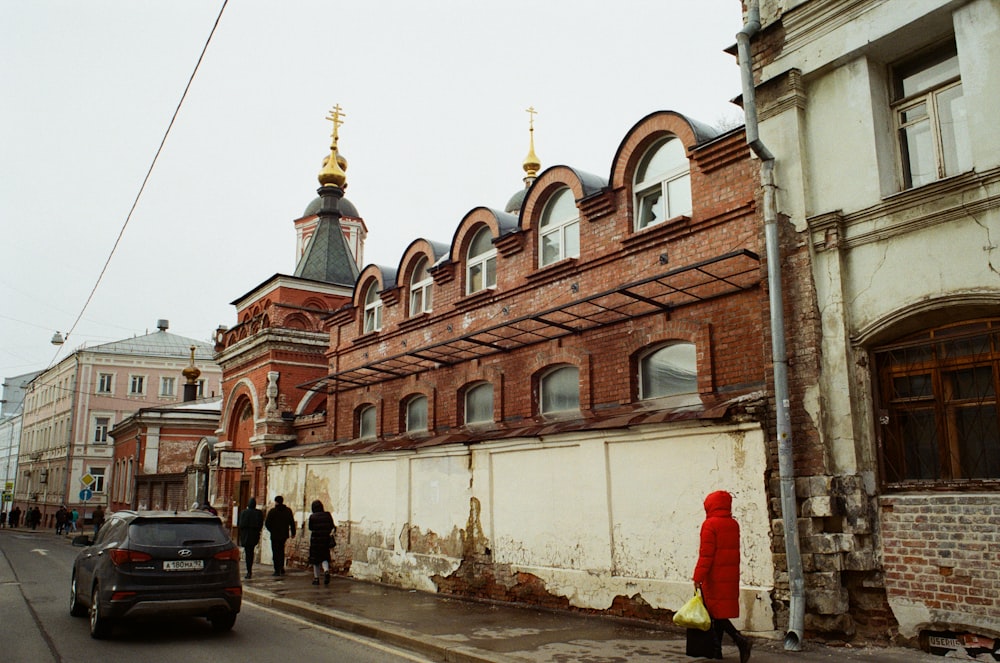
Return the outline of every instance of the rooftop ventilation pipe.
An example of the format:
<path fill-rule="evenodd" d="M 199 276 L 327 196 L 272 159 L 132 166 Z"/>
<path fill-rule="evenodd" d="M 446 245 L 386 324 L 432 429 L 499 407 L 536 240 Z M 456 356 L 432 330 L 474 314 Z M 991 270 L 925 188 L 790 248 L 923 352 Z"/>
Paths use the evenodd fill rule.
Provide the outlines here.
<path fill-rule="evenodd" d="M 158 319 L 157 322 L 157 330 L 166 332 L 169 327 L 169 321 L 165 319 Z"/>
<path fill-rule="evenodd" d="M 743 29 L 737 34 L 738 56 L 741 71 L 746 140 L 751 150 L 761 159 L 761 180 L 765 229 L 765 245 L 768 275 L 771 340 L 775 391 L 781 506 L 790 591 L 789 624 L 784 641 L 785 650 L 801 651 L 804 627 L 804 582 L 797 524 L 797 505 L 795 493 L 793 451 L 789 410 L 788 373 L 780 264 L 780 253 L 775 204 L 774 157 L 759 138 L 750 40 L 761 30 L 759 0 L 750 0 Z"/>

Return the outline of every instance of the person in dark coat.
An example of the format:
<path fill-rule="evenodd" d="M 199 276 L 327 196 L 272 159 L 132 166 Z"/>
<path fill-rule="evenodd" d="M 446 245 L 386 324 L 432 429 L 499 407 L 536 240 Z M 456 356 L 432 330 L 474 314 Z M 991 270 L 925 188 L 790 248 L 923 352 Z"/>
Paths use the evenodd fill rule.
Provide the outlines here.
<path fill-rule="evenodd" d="M 61 535 L 65 529 L 67 532 L 69 529 L 67 522 L 69 514 L 65 506 L 60 506 L 55 515 L 56 526 L 55 530 L 57 535 Z"/>
<path fill-rule="evenodd" d="M 94 530 L 94 534 L 95 540 L 105 520 L 105 513 L 101 505 L 97 505 L 92 515 L 92 523 Z"/>
<path fill-rule="evenodd" d="M 296 528 L 293 512 L 283 502 L 283 495 L 274 497 L 275 506 L 268 511 L 265 520 L 265 525 L 270 535 L 274 576 L 281 576 L 285 574 L 285 547 L 287 539 L 295 536 Z"/>
<path fill-rule="evenodd" d="M 31 509 L 29 513 L 31 519 L 31 523 L 30 525 L 32 529 L 36 529 L 41 522 L 42 516 L 40 509 L 36 506 Z"/>
<path fill-rule="evenodd" d="M 334 536 L 336 529 L 331 513 L 325 511 L 322 502 L 318 500 L 314 500 L 311 505 L 311 514 L 308 520 L 308 527 L 310 531 L 309 562 L 313 566 L 314 578 L 311 584 L 318 585 L 321 569 L 324 574 L 324 584 L 330 584 L 330 550 L 333 546 Z"/>
<path fill-rule="evenodd" d="M 254 551 L 259 542 L 264 522 L 263 513 L 256 506 L 256 498 L 250 498 L 247 507 L 239 515 L 237 523 L 239 534 L 239 543 L 244 550 L 247 573 L 245 577 L 248 579 L 252 578 L 252 572 L 254 561 Z"/>
<path fill-rule="evenodd" d="M 715 491 L 708 495 L 704 502 L 706 518 L 701 526 L 699 556 L 693 575 L 694 586 L 701 589 L 705 605 L 712 619 L 712 625 L 715 637 L 716 658 L 721 659 L 721 645 L 723 634 L 728 634 L 734 641 L 739 651 L 741 663 L 745 663 L 750 659 L 751 642 L 740 633 L 729 619 L 739 617 L 740 547 L 740 530 L 738 522 L 732 516 L 732 497 L 727 491 Z"/>

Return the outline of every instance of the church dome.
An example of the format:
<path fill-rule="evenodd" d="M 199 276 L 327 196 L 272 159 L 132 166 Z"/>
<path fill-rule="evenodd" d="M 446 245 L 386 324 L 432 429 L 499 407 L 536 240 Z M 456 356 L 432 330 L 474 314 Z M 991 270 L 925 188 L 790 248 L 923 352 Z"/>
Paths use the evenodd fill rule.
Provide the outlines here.
<path fill-rule="evenodd" d="M 346 198 L 341 198 L 338 204 L 338 208 L 342 216 L 354 218 L 361 218 L 355 206 Z M 322 206 L 322 197 L 316 197 L 307 207 L 302 217 L 314 216 L 318 214 Z"/>
<path fill-rule="evenodd" d="M 518 214 L 523 204 L 527 189 L 526 187 L 520 189 L 510 197 L 505 206 L 504 211 L 510 214 Z"/>

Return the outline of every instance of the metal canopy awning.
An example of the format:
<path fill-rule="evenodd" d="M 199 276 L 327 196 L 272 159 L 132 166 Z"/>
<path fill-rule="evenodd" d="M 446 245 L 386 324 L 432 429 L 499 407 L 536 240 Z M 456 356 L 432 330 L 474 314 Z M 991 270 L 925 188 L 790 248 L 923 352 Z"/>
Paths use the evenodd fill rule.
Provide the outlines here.
<path fill-rule="evenodd" d="M 455 337 L 337 372 L 298 386 L 304 389 L 329 393 L 369 385 L 532 345 L 614 324 L 755 287 L 760 279 L 759 256 L 749 250 L 741 249 L 697 263 L 677 268 L 652 277 L 621 285 L 609 290 Z"/>

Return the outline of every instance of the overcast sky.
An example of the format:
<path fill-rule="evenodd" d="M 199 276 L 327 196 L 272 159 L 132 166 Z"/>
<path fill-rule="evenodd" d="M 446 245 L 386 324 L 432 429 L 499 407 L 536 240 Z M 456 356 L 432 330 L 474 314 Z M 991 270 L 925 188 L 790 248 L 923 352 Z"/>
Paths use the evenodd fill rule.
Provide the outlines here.
<path fill-rule="evenodd" d="M 276 273 L 292 274 L 296 260 L 293 222 L 316 195 L 317 175 L 329 145 L 329 108 L 339 103 L 346 115 L 338 143 L 349 164 L 347 193 L 369 228 L 364 262 L 396 267 L 404 247 L 419 237 L 448 243 L 464 214 L 479 205 L 501 209 L 522 183 L 521 164 L 528 150 L 528 106 L 535 107 L 535 148 L 544 169 L 561 163 L 607 178 L 617 147 L 633 124 L 656 110 L 674 110 L 710 125 L 740 125 L 743 115 L 730 101 L 740 94 L 738 65 L 725 51 L 741 26 L 740 0 L 337 0 L 230 0 L 143 194 L 89 306 L 83 308 L 114 245 L 224 1 L 220 0 L 0 0 L 0 378 L 42 369 L 76 349 L 155 331 L 157 319 L 169 319 L 171 332 L 208 341 L 217 325 L 235 325 L 233 301 Z M 67 333 L 83 309 L 82 318 L 61 350 L 48 342 L 56 331 Z"/>

